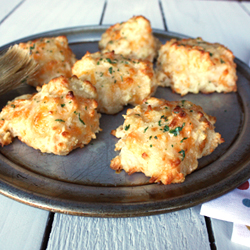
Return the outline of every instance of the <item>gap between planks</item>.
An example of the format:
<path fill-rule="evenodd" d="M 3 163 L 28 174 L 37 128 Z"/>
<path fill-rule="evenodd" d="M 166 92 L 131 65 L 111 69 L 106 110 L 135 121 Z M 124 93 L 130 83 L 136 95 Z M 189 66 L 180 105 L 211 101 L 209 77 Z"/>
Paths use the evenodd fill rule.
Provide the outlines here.
<path fill-rule="evenodd" d="M 48 217 L 45 229 L 44 234 L 41 245 L 40 250 L 46 250 L 47 248 L 50 235 L 53 225 L 54 217 L 55 213 L 51 212 L 50 212 Z"/>
<path fill-rule="evenodd" d="M 25 2 L 25 0 L 23 0 L 20 2 L 8 13 L 7 14 L 0 22 L 0 26 L 13 12 Z"/>
<path fill-rule="evenodd" d="M 42 241 L 40 250 L 46 250 L 48 245 L 50 234 L 52 230 L 53 224 L 55 213 L 51 212 L 50 211 L 48 218 Z M 102 14 L 101 16 L 99 25 L 102 25 L 103 20 L 107 4 L 107 1 L 105 1 L 103 8 Z M 16 9 L 22 2 L 15 8 Z"/>

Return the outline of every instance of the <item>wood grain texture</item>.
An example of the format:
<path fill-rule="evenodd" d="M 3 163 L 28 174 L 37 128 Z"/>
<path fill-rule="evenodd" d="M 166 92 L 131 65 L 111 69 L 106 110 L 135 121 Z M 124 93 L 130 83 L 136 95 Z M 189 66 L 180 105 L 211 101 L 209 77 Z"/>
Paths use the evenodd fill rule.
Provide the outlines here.
<path fill-rule="evenodd" d="M 104 0 L 83 0 L 85 1 L 77 0 L 71 1 L 49 0 L 37 1 L 27 0 L 10 16 L 12 17 L 7 19 L 0 27 L 0 46 L 21 38 L 34 34 L 51 30 L 84 25 L 94 25 L 99 24 L 104 4 Z"/>
<path fill-rule="evenodd" d="M 204 218 L 199 215 L 199 206 L 192 208 L 167 214 L 143 217 L 131 218 L 98 218 L 78 217 L 60 214 L 55 215 L 53 226 L 47 250 L 78 249 L 83 249 L 90 250 L 94 249 L 111 250 L 138 250 L 153 249 L 157 250 L 168 249 L 210 249 Z"/>
<path fill-rule="evenodd" d="M 233 250 L 249 250 L 249 247 L 244 246 L 239 244 L 237 244 L 231 241 L 232 232 L 233 228 L 233 223 L 219 220 L 215 219 L 211 219 L 213 232 L 214 232 L 215 242 L 217 249 L 220 250 L 228 249 Z"/>
<path fill-rule="evenodd" d="M 0 17 L 0 25 L 7 17 L 7 16 L 11 14 L 13 10 L 14 11 L 23 1 L 24 0 L 11 0 L 13 1 L 5 0 L 1 0 Z"/>
<path fill-rule="evenodd" d="M 223 44 L 233 51 L 236 57 L 248 64 L 250 57 L 250 34 L 249 30 L 250 24 L 250 16 L 244 11 L 239 2 L 217 1 L 196 1 L 192 0 L 188 1 L 182 0 L 177 1 L 171 0 L 161 0 L 168 28 L 171 31 L 181 33 L 193 37 L 201 37 L 209 42 L 218 42 Z"/>
<path fill-rule="evenodd" d="M 40 249 L 41 244 L 49 212 L 31 207 L 20 203 L 0 195 L 0 250 L 33 250 Z"/>
<path fill-rule="evenodd" d="M 153 28 L 164 29 L 164 25 L 158 0 L 130 0 L 122 1 L 112 0 L 108 0 L 103 20 L 103 24 L 114 24 L 118 22 L 125 21 L 132 17 L 133 16 L 138 15 L 142 15 L 149 19 Z"/>

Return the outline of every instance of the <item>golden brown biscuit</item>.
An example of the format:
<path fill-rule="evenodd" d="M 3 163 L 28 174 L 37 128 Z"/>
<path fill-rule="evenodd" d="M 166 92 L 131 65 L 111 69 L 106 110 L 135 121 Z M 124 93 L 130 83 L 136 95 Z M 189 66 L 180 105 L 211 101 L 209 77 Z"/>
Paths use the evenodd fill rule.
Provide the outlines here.
<path fill-rule="evenodd" d="M 141 105 L 139 105 L 132 109 L 128 108 L 124 123 L 111 133 L 121 140 L 117 142 L 115 150 L 120 150 L 119 155 L 112 159 L 110 167 L 115 170 L 124 170 L 129 174 L 136 172 L 143 172 L 146 176 L 151 177 L 150 182 L 161 182 L 164 184 L 177 183 L 185 181 L 185 176 L 195 170 L 198 165 L 197 159 L 210 154 L 218 145 L 224 141 L 219 133 L 215 133 L 214 128 L 215 118 L 206 114 L 201 107 L 194 104 L 188 101 L 175 101 L 171 102 L 164 100 L 151 97 Z"/>
<path fill-rule="evenodd" d="M 234 56 L 232 52 L 223 45 L 216 43 L 209 43 L 204 41 L 200 38 L 194 39 L 184 39 L 180 40 L 172 39 L 160 48 L 157 64 L 156 75 L 160 86 L 170 86 L 175 92 L 180 94 L 183 96 L 189 92 L 196 93 L 200 92 L 204 93 L 221 92 L 229 92 L 237 90 L 236 81 L 237 81 L 236 70 L 236 65 L 234 62 Z"/>
<path fill-rule="evenodd" d="M 75 63 L 72 69 L 73 74 L 81 79 L 90 81 L 96 88 L 98 95 L 97 101 L 98 103 L 98 111 L 108 114 L 114 114 L 122 110 L 125 105 L 129 104 L 136 105 L 142 102 L 143 99 L 152 95 L 157 88 L 154 76 L 153 66 L 152 62 L 133 59 L 134 60 L 125 58 L 122 55 L 114 54 L 114 52 L 109 52 L 103 53 L 97 52 L 92 54 L 88 53 L 80 60 Z"/>
<path fill-rule="evenodd" d="M 67 38 L 64 36 L 57 36 L 59 37 L 45 38 L 41 38 L 30 41 L 26 43 L 20 43 L 19 46 L 24 49 L 29 51 L 31 57 L 38 63 L 38 67 L 37 72 L 33 78 L 27 79 L 27 83 L 33 86 L 41 86 L 45 83 L 47 83 L 53 78 L 63 75 L 67 77 L 72 77 L 71 69 L 76 60 L 75 56 L 69 47 Z"/>
<path fill-rule="evenodd" d="M 101 39 L 99 42 L 99 47 L 101 51 L 105 50 L 112 51 L 114 50 L 116 54 L 122 54 L 123 56 L 138 59 L 148 60 L 152 61 L 157 56 L 157 52 L 161 44 L 159 40 L 153 36 L 151 25 L 149 21 L 145 17 L 141 16 L 135 16 L 126 21 L 127 22 L 118 23 L 108 28 L 105 33 L 104 32 Z"/>
<path fill-rule="evenodd" d="M 10 144 L 15 136 L 28 145 L 43 152 L 52 153 L 59 155 L 66 155 L 72 150 L 78 147 L 82 148 L 86 144 L 96 137 L 95 133 L 100 132 L 99 123 L 100 114 L 96 113 L 97 103 L 94 99 L 96 96 L 96 89 L 87 81 L 83 82 L 75 77 L 68 79 L 62 76 L 52 80 L 47 84 L 43 85 L 40 92 L 32 95 L 27 95 L 21 96 L 11 101 L 5 106 L 0 114 L 0 145 L 4 146 Z"/>

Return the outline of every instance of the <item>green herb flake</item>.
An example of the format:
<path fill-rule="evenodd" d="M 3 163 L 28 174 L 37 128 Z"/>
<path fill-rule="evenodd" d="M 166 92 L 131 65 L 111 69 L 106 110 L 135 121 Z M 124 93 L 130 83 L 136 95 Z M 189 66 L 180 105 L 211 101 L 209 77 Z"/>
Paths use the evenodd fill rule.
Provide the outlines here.
<path fill-rule="evenodd" d="M 147 127 L 144 129 L 144 133 L 147 131 L 148 127 Z"/>
<path fill-rule="evenodd" d="M 111 75 L 113 71 L 112 67 L 111 66 L 108 70 Z"/>
<path fill-rule="evenodd" d="M 15 105 L 13 104 L 10 105 L 12 106 L 10 107 L 15 108 Z"/>
<path fill-rule="evenodd" d="M 222 64 L 226 62 L 222 59 L 220 59 L 220 61 Z"/>
<path fill-rule="evenodd" d="M 84 125 L 85 125 L 84 121 L 80 118 L 80 113 L 78 113 L 79 121 Z"/>
<path fill-rule="evenodd" d="M 158 139 L 158 137 L 156 136 L 153 138 Z"/>
<path fill-rule="evenodd" d="M 130 127 L 130 124 L 129 124 L 127 125 L 126 125 L 124 129 L 125 129 L 126 132 Z"/>
<path fill-rule="evenodd" d="M 214 56 L 213 55 L 213 53 L 209 52 L 210 57 Z"/>
<path fill-rule="evenodd" d="M 167 125 L 165 125 L 163 131 L 164 132 L 168 132 L 169 130 L 169 126 Z"/>
<path fill-rule="evenodd" d="M 32 50 L 35 49 L 35 44 L 32 45 L 34 46 L 30 46 L 31 51 Z"/>
<path fill-rule="evenodd" d="M 183 149 L 181 150 L 177 153 L 181 154 L 182 158 L 182 162 L 184 160 L 185 156 L 185 151 Z"/>
<path fill-rule="evenodd" d="M 151 147 L 154 145 L 150 144 L 150 148 Z"/>
<path fill-rule="evenodd" d="M 60 119 L 56 119 L 55 121 L 62 122 L 66 122 L 64 120 Z"/>
<path fill-rule="evenodd" d="M 179 142 L 183 143 L 184 139 L 185 140 L 189 138 L 185 137 Z"/>
<path fill-rule="evenodd" d="M 61 104 L 61 107 L 64 107 L 65 105 L 66 104 Z"/>
<path fill-rule="evenodd" d="M 182 123 L 184 124 L 180 127 L 176 127 L 176 128 L 169 131 L 169 133 L 173 134 L 175 136 L 179 135 L 181 130 L 182 130 L 185 125 L 185 123 Z"/>

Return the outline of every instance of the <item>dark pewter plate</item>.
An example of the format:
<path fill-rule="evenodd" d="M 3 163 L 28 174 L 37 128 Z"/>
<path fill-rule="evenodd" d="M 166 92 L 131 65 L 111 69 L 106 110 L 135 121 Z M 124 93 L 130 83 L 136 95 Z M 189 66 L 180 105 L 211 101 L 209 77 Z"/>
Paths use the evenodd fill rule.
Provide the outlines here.
<path fill-rule="evenodd" d="M 184 97 L 173 93 L 170 88 L 159 88 L 155 96 L 169 100 L 189 100 L 202 107 L 209 114 L 217 117 L 216 131 L 220 133 L 225 140 L 212 154 L 199 160 L 199 169 L 186 177 L 185 183 L 167 185 L 149 184 L 149 179 L 141 173 L 136 173 L 130 176 L 123 171 L 119 175 L 109 167 L 111 159 L 118 154 L 113 150 L 117 139 L 110 134 L 111 130 L 116 128 L 123 123 L 123 115 L 126 110 L 116 115 L 102 115 L 100 125 L 103 131 L 98 134 L 96 139 L 84 148 L 75 150 L 67 156 L 57 156 L 50 154 L 44 154 L 25 145 L 17 139 L 11 144 L 0 149 L 0 193 L 23 203 L 51 211 L 77 215 L 103 217 L 125 217 L 149 215 L 170 212 L 190 207 L 210 200 L 220 196 L 235 188 L 250 177 L 250 131 L 248 127 L 250 123 L 250 68 L 239 60 L 235 59 L 237 64 L 238 86 L 238 92 L 225 94 L 189 94 Z M 26 41 L 39 37 L 65 35 L 69 38 L 69 45 L 79 60 L 87 51 L 94 52 L 98 51 L 98 42 L 108 26 L 92 26 L 90 27 L 80 27 L 47 32 L 29 37 L 16 41 L 11 44 Z M 34 88 L 24 85 L 0 97 L 0 108 L 15 97 L 29 92 L 34 92 Z M 154 29 L 154 34 L 164 43 L 172 38 L 185 38 L 181 35 Z M 0 49 L 2 50 L 10 45 L 8 44 Z"/>

